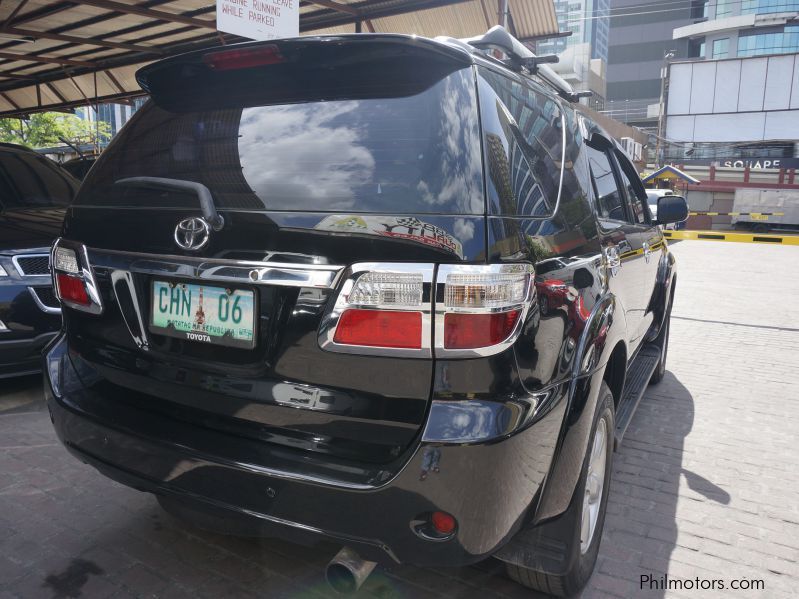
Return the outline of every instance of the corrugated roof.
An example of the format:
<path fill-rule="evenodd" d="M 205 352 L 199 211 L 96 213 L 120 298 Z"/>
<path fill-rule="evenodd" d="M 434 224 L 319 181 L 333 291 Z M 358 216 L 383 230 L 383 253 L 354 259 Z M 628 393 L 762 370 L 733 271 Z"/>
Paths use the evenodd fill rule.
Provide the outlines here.
<path fill-rule="evenodd" d="M 96 101 L 123 100 L 142 93 L 133 75 L 138 68 L 164 56 L 243 40 L 235 36 L 216 32 L 214 0 L 2 0 L 0 4 L 0 116 L 15 115 L 44 110 L 70 108 Z M 499 22 L 498 0 L 302 0 L 300 27 L 302 34 L 353 33 L 359 21 L 363 32 L 406 33 L 432 37 L 439 35 L 462 37 L 477 35 Z M 520 40 L 557 34 L 553 0 L 508 0 L 510 29 Z"/>

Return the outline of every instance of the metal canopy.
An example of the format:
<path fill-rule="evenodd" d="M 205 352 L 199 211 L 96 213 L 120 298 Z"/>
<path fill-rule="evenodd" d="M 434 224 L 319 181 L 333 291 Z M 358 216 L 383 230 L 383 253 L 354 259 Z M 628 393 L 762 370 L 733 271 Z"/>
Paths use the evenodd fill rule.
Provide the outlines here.
<path fill-rule="evenodd" d="M 236 36 L 216 32 L 215 0 L 0 0 L 0 116 L 20 116 L 44 110 L 65 110 L 98 102 L 124 102 L 143 93 L 133 77 L 137 69 L 154 60 L 191 50 L 244 41 Z M 300 0 L 300 29 L 303 34 L 373 32 L 413 33 L 424 36 L 449 35 L 455 37 L 473 37 L 501 21 L 502 7 L 508 6 L 508 27 L 521 40 L 550 37 L 559 33 L 552 0 Z"/>

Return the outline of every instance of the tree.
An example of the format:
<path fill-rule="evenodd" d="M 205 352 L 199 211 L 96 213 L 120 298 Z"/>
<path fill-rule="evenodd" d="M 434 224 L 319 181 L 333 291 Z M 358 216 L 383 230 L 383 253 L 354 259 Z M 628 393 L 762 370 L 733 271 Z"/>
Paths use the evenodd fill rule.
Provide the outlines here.
<path fill-rule="evenodd" d="M 53 112 L 34 113 L 26 119 L 10 118 L 0 119 L 0 142 L 14 143 L 33 148 L 39 148 L 66 144 L 76 146 L 86 144 L 96 145 L 107 142 L 110 138 L 110 128 L 107 122 L 90 122 L 71 114 Z"/>

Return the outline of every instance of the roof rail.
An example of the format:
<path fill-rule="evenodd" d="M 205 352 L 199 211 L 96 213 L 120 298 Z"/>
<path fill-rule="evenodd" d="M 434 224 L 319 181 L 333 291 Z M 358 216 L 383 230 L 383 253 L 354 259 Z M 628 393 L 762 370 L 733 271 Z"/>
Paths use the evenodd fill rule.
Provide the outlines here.
<path fill-rule="evenodd" d="M 530 72 L 538 75 L 543 81 L 549 85 L 562 97 L 571 102 L 576 102 L 582 97 L 586 97 L 586 92 L 575 92 L 571 85 L 549 67 L 545 62 L 555 62 L 550 56 L 537 56 L 520 41 L 510 34 L 504 27 L 498 25 L 493 27 L 481 36 L 460 40 L 476 48 L 483 49 L 497 49 L 507 55 L 516 66 L 527 68 Z"/>

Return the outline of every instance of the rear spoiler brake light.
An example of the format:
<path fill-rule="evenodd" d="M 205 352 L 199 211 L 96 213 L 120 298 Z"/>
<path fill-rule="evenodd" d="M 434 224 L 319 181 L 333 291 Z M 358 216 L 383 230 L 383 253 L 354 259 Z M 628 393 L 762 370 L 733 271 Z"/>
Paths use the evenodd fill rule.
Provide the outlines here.
<path fill-rule="evenodd" d="M 202 59 L 204 64 L 215 71 L 225 71 L 243 69 L 282 63 L 286 60 L 277 45 L 271 44 L 261 46 L 224 50 L 206 53 Z"/>

